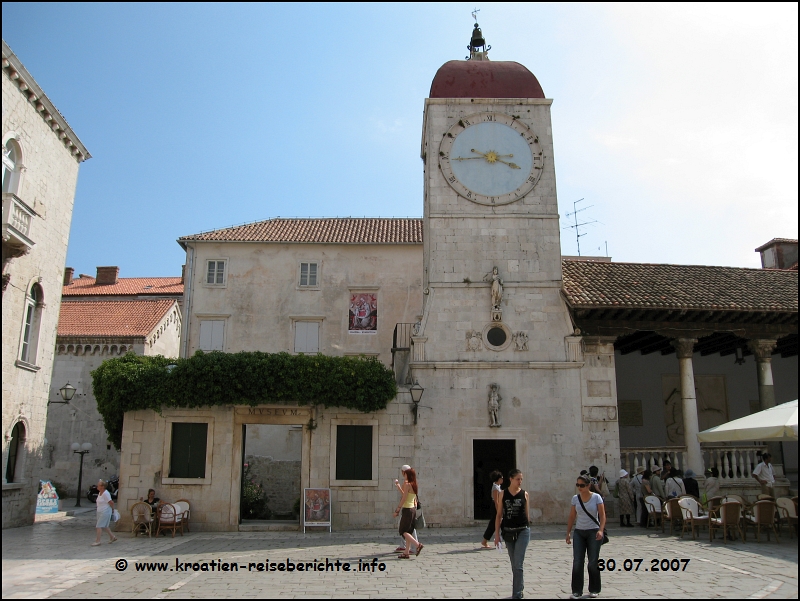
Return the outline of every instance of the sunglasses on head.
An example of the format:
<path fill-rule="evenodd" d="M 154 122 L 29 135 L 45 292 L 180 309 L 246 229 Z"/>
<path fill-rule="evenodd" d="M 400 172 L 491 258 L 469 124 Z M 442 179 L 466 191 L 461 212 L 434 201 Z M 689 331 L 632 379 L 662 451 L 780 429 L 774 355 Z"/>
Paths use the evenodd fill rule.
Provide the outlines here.
<path fill-rule="evenodd" d="M 576 483 L 576 486 L 580 488 L 584 488 L 588 486 L 587 484 L 583 483 Z"/>

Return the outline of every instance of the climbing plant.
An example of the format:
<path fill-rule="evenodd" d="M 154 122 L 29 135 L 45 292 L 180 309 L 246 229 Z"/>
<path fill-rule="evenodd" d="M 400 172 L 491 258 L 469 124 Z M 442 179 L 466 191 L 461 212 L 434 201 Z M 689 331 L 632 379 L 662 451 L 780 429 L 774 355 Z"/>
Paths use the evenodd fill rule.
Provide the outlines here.
<path fill-rule="evenodd" d="M 374 357 L 335 357 L 320 355 L 291 355 L 287 353 L 240 352 L 230 353 L 197 351 L 194 356 L 184 359 L 171 359 L 160 356 L 139 356 L 132 353 L 104 362 L 92 372 L 93 390 L 109 439 L 118 450 L 121 446 L 124 413 L 140 409 L 149 409 L 159 412 L 164 408 L 196 408 L 214 406 L 277 404 L 319 405 L 355 409 L 365 413 L 384 409 L 398 392 L 392 371 Z"/>

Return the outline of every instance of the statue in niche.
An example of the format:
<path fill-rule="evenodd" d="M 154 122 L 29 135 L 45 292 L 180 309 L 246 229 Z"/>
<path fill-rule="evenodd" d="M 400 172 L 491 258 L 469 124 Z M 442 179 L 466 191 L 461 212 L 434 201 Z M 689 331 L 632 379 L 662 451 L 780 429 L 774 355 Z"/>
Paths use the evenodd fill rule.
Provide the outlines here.
<path fill-rule="evenodd" d="M 477 331 L 466 331 L 467 351 L 476 351 L 482 349 L 482 342 L 481 333 Z"/>
<path fill-rule="evenodd" d="M 490 427 L 500 427 L 501 425 L 499 419 L 500 402 L 502 399 L 498 392 L 499 387 L 496 383 L 492 383 L 489 387 L 489 393 L 488 408 L 491 420 Z"/>
<path fill-rule="evenodd" d="M 518 351 L 524 351 L 528 350 L 528 337 L 526 333 L 522 331 L 515 334 L 514 336 L 515 350 Z"/>
<path fill-rule="evenodd" d="M 491 280 L 491 302 L 493 311 L 500 311 L 503 294 L 503 282 L 499 275 L 498 268 L 494 266 L 491 274 L 487 274 L 485 278 L 487 281 Z"/>

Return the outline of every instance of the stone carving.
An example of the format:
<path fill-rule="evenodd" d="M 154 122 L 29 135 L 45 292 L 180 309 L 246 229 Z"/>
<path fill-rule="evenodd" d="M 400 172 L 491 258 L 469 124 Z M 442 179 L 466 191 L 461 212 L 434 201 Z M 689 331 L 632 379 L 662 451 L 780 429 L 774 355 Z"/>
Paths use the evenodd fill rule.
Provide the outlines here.
<path fill-rule="evenodd" d="M 524 351 L 528 350 L 528 337 L 526 332 L 522 331 L 516 333 L 513 338 L 515 346 L 515 351 Z"/>
<path fill-rule="evenodd" d="M 482 342 L 481 333 L 477 331 L 466 331 L 467 351 L 474 351 L 481 350 L 482 346 Z"/>
<path fill-rule="evenodd" d="M 420 332 L 421 327 L 421 323 L 422 322 L 418 321 L 413 325 L 413 334 L 414 336 L 418 336 Z"/>
<path fill-rule="evenodd" d="M 770 362 L 772 353 L 776 347 L 777 343 L 777 340 L 769 339 L 754 339 L 748 341 L 747 345 L 749 350 L 755 355 L 757 361 L 762 362 Z"/>
<path fill-rule="evenodd" d="M 503 282 L 499 275 L 498 269 L 495 265 L 490 276 L 486 276 L 491 280 L 491 295 L 492 311 L 500 311 L 503 294 Z"/>
<path fill-rule="evenodd" d="M 488 409 L 491 421 L 490 427 L 500 427 L 501 425 L 499 419 L 500 402 L 502 399 L 498 392 L 499 387 L 496 383 L 492 383 L 489 387 L 489 392 Z"/>

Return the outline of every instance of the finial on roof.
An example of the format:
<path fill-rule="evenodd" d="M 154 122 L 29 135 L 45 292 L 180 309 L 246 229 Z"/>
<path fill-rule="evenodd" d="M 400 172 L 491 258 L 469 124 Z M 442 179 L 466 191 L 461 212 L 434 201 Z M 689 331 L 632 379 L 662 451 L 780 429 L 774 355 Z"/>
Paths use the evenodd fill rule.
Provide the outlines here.
<path fill-rule="evenodd" d="M 476 21 L 474 25 L 470 42 L 467 48 L 470 52 L 470 56 L 465 57 L 469 60 L 489 60 L 487 52 L 491 49 L 491 46 L 487 45 L 481 30 L 477 21 L 477 12 L 480 10 L 476 8 L 471 14 Z"/>

